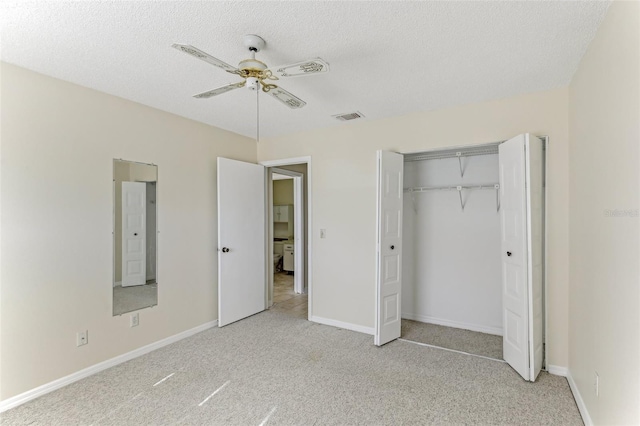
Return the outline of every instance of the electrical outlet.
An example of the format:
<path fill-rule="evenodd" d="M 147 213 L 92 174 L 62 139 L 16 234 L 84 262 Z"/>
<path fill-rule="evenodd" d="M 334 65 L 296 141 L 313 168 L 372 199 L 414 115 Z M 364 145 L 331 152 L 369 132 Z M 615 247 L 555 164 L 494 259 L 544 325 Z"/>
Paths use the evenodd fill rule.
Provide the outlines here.
<path fill-rule="evenodd" d="M 320 229 L 320 238 L 324 239 L 325 237 L 326 239 L 326 229 Z"/>
<path fill-rule="evenodd" d="M 135 327 L 139 325 L 139 313 L 135 313 L 130 316 L 130 327 Z"/>
<path fill-rule="evenodd" d="M 84 331 L 77 332 L 77 345 L 78 347 L 81 346 L 88 344 L 88 331 L 86 330 Z"/>
<path fill-rule="evenodd" d="M 595 390 L 596 397 L 599 397 L 599 376 L 597 372 L 595 372 L 594 386 Z"/>

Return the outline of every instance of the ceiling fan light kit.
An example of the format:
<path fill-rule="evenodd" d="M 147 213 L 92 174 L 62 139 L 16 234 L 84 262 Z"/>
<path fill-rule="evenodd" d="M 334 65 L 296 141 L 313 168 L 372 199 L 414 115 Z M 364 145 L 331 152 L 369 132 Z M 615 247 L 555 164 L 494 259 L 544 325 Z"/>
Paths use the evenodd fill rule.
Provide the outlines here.
<path fill-rule="evenodd" d="M 238 75 L 243 78 L 242 82 L 235 83 L 195 95 L 193 96 L 198 99 L 210 98 L 244 86 L 253 91 L 261 90 L 293 109 L 298 109 L 307 105 L 304 101 L 275 84 L 270 82 L 285 78 L 329 72 L 329 64 L 321 58 L 316 58 L 276 67 L 270 68 L 263 62 L 255 59 L 255 54 L 266 47 L 265 40 L 256 35 L 250 34 L 243 37 L 243 44 L 249 50 L 250 58 L 242 60 L 236 68 L 222 61 L 191 45 L 173 44 L 174 48 L 213 65 L 229 73 Z"/>
<path fill-rule="evenodd" d="M 260 86 L 261 83 L 259 79 L 255 77 L 248 77 L 246 80 L 246 85 L 248 89 L 252 91 L 255 91 L 259 90 Z"/>

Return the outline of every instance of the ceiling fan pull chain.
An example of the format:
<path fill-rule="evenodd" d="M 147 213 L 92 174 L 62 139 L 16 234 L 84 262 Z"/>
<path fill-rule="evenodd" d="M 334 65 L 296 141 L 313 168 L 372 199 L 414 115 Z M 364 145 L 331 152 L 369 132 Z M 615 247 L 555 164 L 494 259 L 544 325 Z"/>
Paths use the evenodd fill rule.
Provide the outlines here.
<path fill-rule="evenodd" d="M 259 109 L 259 102 L 260 90 L 257 90 L 256 93 L 256 103 L 257 109 L 256 107 L 257 112 L 256 117 L 257 115 L 257 121 L 256 119 L 257 125 L 257 133 L 256 140 L 258 144 L 259 142 L 260 128 Z"/>

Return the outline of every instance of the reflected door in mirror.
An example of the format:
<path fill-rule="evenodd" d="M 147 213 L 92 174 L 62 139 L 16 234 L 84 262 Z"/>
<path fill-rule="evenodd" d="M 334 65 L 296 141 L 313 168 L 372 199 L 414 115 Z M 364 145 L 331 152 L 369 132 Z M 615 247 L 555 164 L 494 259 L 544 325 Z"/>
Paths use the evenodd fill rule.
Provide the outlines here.
<path fill-rule="evenodd" d="M 122 230 L 122 287 L 130 286 L 141 285 L 146 284 L 146 194 L 146 184 L 142 182 L 122 182 L 122 217 L 123 221 Z"/>

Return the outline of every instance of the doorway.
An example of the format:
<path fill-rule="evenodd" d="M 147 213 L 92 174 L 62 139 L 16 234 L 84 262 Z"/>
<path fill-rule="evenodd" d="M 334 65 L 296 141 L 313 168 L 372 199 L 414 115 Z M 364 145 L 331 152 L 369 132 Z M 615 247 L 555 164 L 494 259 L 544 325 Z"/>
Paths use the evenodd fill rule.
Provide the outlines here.
<path fill-rule="evenodd" d="M 295 238 L 304 230 L 304 193 L 303 189 L 304 179 L 303 173 L 284 169 L 268 168 L 271 178 L 271 210 L 270 226 L 273 236 L 271 240 L 273 247 L 273 272 L 271 276 L 273 284 L 271 294 L 271 309 L 306 319 L 307 315 L 307 297 L 304 291 L 304 238 Z"/>
<path fill-rule="evenodd" d="M 268 296 L 267 307 L 277 311 L 287 312 L 295 316 L 307 319 L 311 316 L 311 298 L 310 243 L 311 239 L 310 210 L 311 201 L 310 186 L 310 157 L 271 161 L 261 163 L 267 169 L 267 194 L 268 234 L 267 241 L 268 275 L 267 292 Z"/>

